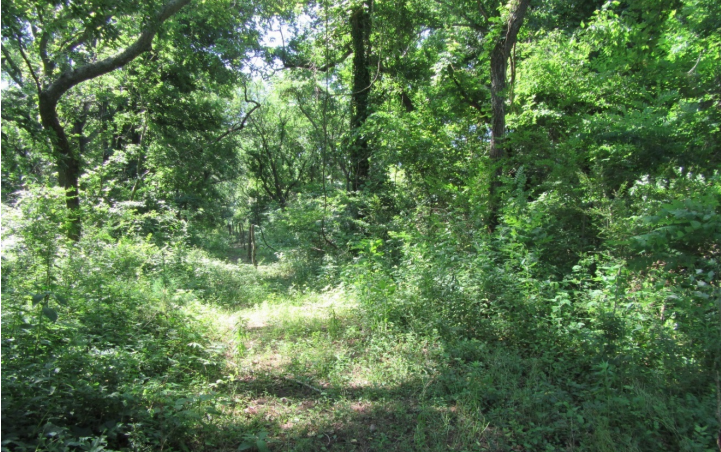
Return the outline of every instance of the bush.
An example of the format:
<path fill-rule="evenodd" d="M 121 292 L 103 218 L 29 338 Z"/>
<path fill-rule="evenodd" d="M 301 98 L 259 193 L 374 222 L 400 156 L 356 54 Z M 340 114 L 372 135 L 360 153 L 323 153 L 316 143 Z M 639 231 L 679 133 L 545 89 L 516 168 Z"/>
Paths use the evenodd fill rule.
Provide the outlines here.
<path fill-rule="evenodd" d="M 212 261 L 205 252 L 189 249 L 182 233 L 166 237 L 166 242 L 157 242 L 152 236 L 126 235 L 114 240 L 108 232 L 118 225 L 108 221 L 103 228 L 87 226 L 81 241 L 72 244 L 63 237 L 62 197 L 55 191 L 37 190 L 23 196 L 15 209 L 3 205 L 2 340 L 2 424 L 3 450 L 97 450 L 129 447 L 137 451 L 177 447 L 196 439 L 205 427 L 201 419 L 213 410 L 214 395 L 207 390 L 208 383 L 221 377 L 224 350 L 211 342 L 210 325 L 196 315 L 197 307 L 208 301 L 229 305 L 248 303 L 265 290 L 255 281 L 255 270 Z"/>
<path fill-rule="evenodd" d="M 552 190 L 532 200 L 519 187 L 505 206 L 503 223 L 495 235 L 475 230 L 471 247 L 454 238 L 454 226 L 403 231 L 392 235 L 401 245 L 400 264 L 387 257 L 386 249 L 395 245 L 376 238 L 362 242 L 359 257 L 345 272 L 345 283 L 353 286 L 366 322 L 375 329 L 395 328 L 424 336 L 439 333 L 445 344 L 448 365 L 434 389 L 434 396 L 448 399 L 468 419 L 478 419 L 503 431 L 506 443 L 494 445 L 502 450 L 519 444 L 530 450 L 672 450 L 699 451 L 712 450 L 721 419 L 717 419 L 717 376 L 721 359 L 721 314 L 718 257 L 720 186 L 718 174 L 708 178 L 682 172 L 670 180 L 644 178 L 611 197 L 594 187 L 590 178 L 579 191 L 588 201 L 577 213 L 564 209 L 564 194 Z M 588 223 L 586 228 L 565 228 L 581 218 Z M 595 253 L 578 244 L 598 242 Z"/>

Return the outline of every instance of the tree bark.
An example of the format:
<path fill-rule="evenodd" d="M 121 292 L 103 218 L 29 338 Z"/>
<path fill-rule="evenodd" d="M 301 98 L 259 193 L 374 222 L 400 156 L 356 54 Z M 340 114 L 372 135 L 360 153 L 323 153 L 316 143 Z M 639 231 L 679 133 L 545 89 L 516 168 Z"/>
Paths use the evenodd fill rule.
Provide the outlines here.
<path fill-rule="evenodd" d="M 490 156 L 495 167 L 490 186 L 489 219 L 489 230 L 493 232 L 499 223 L 498 212 L 499 208 L 498 191 L 500 187 L 500 180 L 502 173 L 502 161 L 508 152 L 505 141 L 505 104 L 506 98 L 508 61 L 510 53 L 515 43 L 529 5 L 530 0 L 519 0 L 512 6 L 506 26 L 505 32 L 496 43 L 491 53 L 490 64 L 492 117 L 491 130 Z"/>
<path fill-rule="evenodd" d="M 253 244 L 253 224 L 249 223 L 248 235 L 247 248 L 247 257 L 249 262 L 252 262 Z"/>
<path fill-rule="evenodd" d="M 81 153 L 72 149 L 67 135 L 59 120 L 57 105 L 63 95 L 69 90 L 80 83 L 100 76 L 120 68 L 151 48 L 152 41 L 162 23 L 175 14 L 192 0 L 171 0 L 160 10 L 149 24 L 145 27 L 136 41 L 119 54 L 100 61 L 62 72 L 52 83 L 38 92 L 39 102 L 39 112 L 43 127 L 51 133 L 51 138 L 58 171 L 58 182 L 65 189 L 66 197 L 66 205 L 70 212 L 71 226 L 68 235 L 73 240 L 79 240 L 81 233 L 81 224 L 79 194 L 79 179 L 81 172 Z"/>
<path fill-rule="evenodd" d="M 369 116 L 369 97 L 371 85 L 371 79 L 369 66 L 371 23 L 371 15 L 372 1 L 366 1 L 364 4 L 353 9 L 350 19 L 353 54 L 353 90 L 351 100 L 351 120 L 350 127 L 351 131 L 350 154 L 352 176 L 351 185 L 352 191 L 358 191 L 363 188 L 369 177 L 370 171 L 370 151 L 367 139 L 361 135 L 360 130 Z"/>
<path fill-rule="evenodd" d="M 81 169 L 81 159 L 79 153 L 73 153 L 68 137 L 60 123 L 56 109 L 57 103 L 50 100 L 46 91 L 42 91 L 39 95 L 39 111 L 43 127 L 53 133 L 52 141 L 58 173 L 58 182 L 65 191 L 66 206 L 69 211 L 70 219 L 70 229 L 67 236 L 74 241 L 79 240 L 81 233 L 81 220 L 79 210 L 79 178 Z"/>
<path fill-rule="evenodd" d="M 248 238 L 249 238 L 248 243 L 248 258 L 251 263 L 257 268 L 256 248 L 255 229 L 255 224 L 250 223 L 249 227 Z"/>

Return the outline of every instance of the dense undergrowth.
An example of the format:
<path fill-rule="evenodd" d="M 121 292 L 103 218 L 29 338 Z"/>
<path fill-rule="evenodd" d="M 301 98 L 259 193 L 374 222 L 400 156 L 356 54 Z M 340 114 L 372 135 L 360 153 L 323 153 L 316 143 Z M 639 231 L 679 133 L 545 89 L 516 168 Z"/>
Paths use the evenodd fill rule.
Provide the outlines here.
<path fill-rule="evenodd" d="M 89 228 L 80 243 L 71 243 L 62 236 L 63 210 L 58 193 L 42 189 L 21 199 L 16 209 L 3 208 L 2 335 L 2 409 L 3 447 L 12 450 L 100 450 L 104 447 L 156 450 L 193 442 L 203 435 L 210 401 L 215 399 L 207 384 L 222 376 L 226 350 L 214 335 L 206 304 L 249 303 L 266 292 L 252 267 L 235 266 L 210 257 L 208 253 L 187 247 L 182 231 L 170 231 L 161 245 L 150 233 L 144 237 L 123 231 L 121 239 L 112 238 L 113 228 Z M 133 228 L 115 217 L 111 226 Z"/>
<path fill-rule="evenodd" d="M 336 450 L 656 450 L 713 451 L 720 424 L 721 301 L 718 287 L 721 186 L 717 175 L 706 178 L 686 173 L 668 181 L 643 179 L 615 197 L 590 199 L 582 214 L 596 230 L 597 248 L 584 250 L 566 210 L 565 196 L 553 191 L 532 200 L 518 188 L 509 192 L 499 233 L 473 232 L 439 213 L 412 224 L 396 217 L 384 230 L 358 239 L 352 249 L 326 256 L 303 252 L 304 237 L 288 234 L 287 213 L 269 218 L 266 229 L 277 254 L 265 248 L 258 270 L 238 257 L 244 254 L 222 234 L 193 234 L 182 221 L 155 213 L 133 214 L 131 206 L 114 210 L 94 226 L 88 223 L 82 241 L 71 243 L 63 237 L 64 212 L 57 192 L 37 188 L 3 210 L 2 299 L 2 450 Z M 343 224 L 330 222 L 327 239 L 340 242 Z"/>
<path fill-rule="evenodd" d="M 391 240 L 371 242 L 348 276 L 358 289 L 363 311 L 375 325 L 391 324 L 406 331 L 437 332 L 444 342 L 447 368 L 432 387 L 432 394 L 466 412 L 474 413 L 506 439 L 500 451 L 519 446 L 525 450 L 714 450 L 720 418 L 719 373 L 721 362 L 721 294 L 719 290 L 720 188 L 718 175 L 708 178 L 688 173 L 669 179 L 642 179 L 610 198 L 586 188 L 577 192 L 549 191 L 531 201 L 520 187 L 510 191 L 504 212 L 504 222 L 497 234 L 471 233 L 449 215 L 437 217 L 411 231 L 389 232 Z M 589 236 L 598 242 L 584 249 L 583 243 Z M 401 255 L 396 260 L 385 258 L 385 254 Z M 515 186 L 523 187 L 522 172 Z M 570 205 L 586 207 L 568 210 Z"/>

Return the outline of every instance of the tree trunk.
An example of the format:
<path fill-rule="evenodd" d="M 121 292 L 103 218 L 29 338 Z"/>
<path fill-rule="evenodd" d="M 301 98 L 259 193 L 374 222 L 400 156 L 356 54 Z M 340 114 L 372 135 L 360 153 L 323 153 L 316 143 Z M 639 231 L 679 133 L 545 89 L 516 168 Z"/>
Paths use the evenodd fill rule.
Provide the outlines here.
<path fill-rule="evenodd" d="M 249 226 L 248 257 L 250 262 L 257 268 L 256 250 L 255 227 L 252 223 Z"/>
<path fill-rule="evenodd" d="M 256 267 L 258 266 L 256 255 L 257 248 L 255 234 L 255 225 L 250 222 L 248 233 L 248 260 Z"/>
<path fill-rule="evenodd" d="M 369 177 L 370 171 L 370 159 L 371 155 L 367 140 L 362 134 L 360 130 L 369 116 L 369 96 L 372 82 L 368 63 L 370 52 L 371 17 L 372 1 L 366 1 L 364 4 L 353 9 L 350 19 L 352 44 L 354 54 L 353 61 L 353 83 L 351 103 L 351 120 L 350 127 L 351 131 L 350 150 L 351 170 L 352 176 L 351 185 L 352 191 L 358 191 L 363 188 Z"/>
<path fill-rule="evenodd" d="M 56 109 L 57 101 L 49 97 L 46 91 L 42 91 L 39 96 L 39 110 L 43 127 L 55 135 L 52 140 L 55 159 L 58 171 L 58 182 L 65 192 L 66 205 L 69 211 L 70 221 L 70 228 L 67 236 L 74 241 L 79 240 L 81 233 L 81 219 L 79 209 L 79 180 L 81 168 L 80 156 L 73 152 L 68 137 L 60 123 Z"/>
<path fill-rule="evenodd" d="M 490 156 L 494 167 L 490 186 L 489 201 L 489 231 L 494 231 L 499 222 L 499 190 L 501 183 L 501 177 L 503 173 L 503 161 L 508 153 L 505 141 L 505 107 L 507 84 L 507 71 L 510 52 L 516 42 L 518 33 L 523 22 L 530 0 L 519 0 L 512 8 L 508 20 L 506 29 L 492 50 L 490 61 L 492 122 L 491 131 Z"/>
<path fill-rule="evenodd" d="M 249 262 L 253 261 L 252 260 L 252 247 L 253 249 L 252 240 L 252 236 L 253 226 L 251 222 L 249 225 L 248 233 L 247 250 L 247 257 Z"/>
<path fill-rule="evenodd" d="M 490 153 L 491 159 L 496 160 L 503 158 L 506 153 L 503 141 L 505 137 L 505 93 L 507 86 L 506 78 L 507 76 L 507 56 L 504 51 L 505 46 L 503 42 L 499 42 L 494 48 L 491 54 L 491 65 L 490 69 L 491 81 L 491 96 L 492 118 Z"/>

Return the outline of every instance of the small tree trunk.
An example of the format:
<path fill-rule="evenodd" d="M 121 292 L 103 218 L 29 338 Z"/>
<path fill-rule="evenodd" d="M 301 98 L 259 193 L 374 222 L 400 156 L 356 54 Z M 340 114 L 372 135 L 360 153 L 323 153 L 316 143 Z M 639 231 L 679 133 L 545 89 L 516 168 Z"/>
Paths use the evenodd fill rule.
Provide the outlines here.
<path fill-rule="evenodd" d="M 65 197 L 70 219 L 70 228 L 67 236 L 74 241 L 79 241 L 81 234 L 81 222 L 79 196 L 79 179 L 81 167 L 79 154 L 73 152 L 67 135 L 59 120 L 56 108 L 57 102 L 50 98 L 44 91 L 39 94 L 39 110 L 43 127 L 51 133 L 51 138 L 58 174 L 58 182 L 65 191 Z"/>
<path fill-rule="evenodd" d="M 251 223 L 248 233 L 249 240 L 248 241 L 248 258 L 253 264 L 258 269 L 258 262 L 255 256 L 256 247 L 255 240 L 255 225 Z"/>
<path fill-rule="evenodd" d="M 251 222 L 249 225 L 248 235 L 247 248 L 247 257 L 249 262 L 252 262 L 253 244 L 252 245 L 253 236 L 252 238 L 253 232 L 253 226 Z"/>
<path fill-rule="evenodd" d="M 507 153 L 504 146 L 505 130 L 505 97 L 507 70 L 507 56 L 504 51 L 505 43 L 501 41 L 496 44 L 492 52 L 490 72 L 491 78 L 491 100 L 492 114 L 490 156 L 493 167 L 489 192 L 489 230 L 494 231 L 499 222 L 499 191 L 501 183 L 502 169 L 502 160 Z"/>

